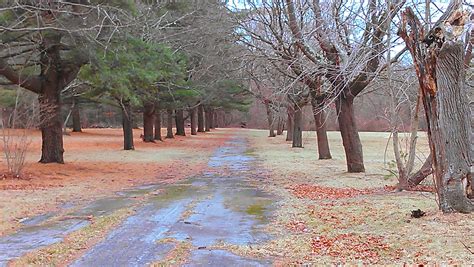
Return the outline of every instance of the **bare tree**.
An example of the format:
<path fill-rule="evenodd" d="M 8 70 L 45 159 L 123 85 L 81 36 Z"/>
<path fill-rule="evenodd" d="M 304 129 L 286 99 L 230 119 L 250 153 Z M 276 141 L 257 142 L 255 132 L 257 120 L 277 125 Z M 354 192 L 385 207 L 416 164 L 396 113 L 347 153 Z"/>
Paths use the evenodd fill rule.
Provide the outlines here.
<path fill-rule="evenodd" d="M 315 117 L 319 116 L 324 117 L 325 108 L 319 100 L 322 93 L 319 81 L 319 76 L 311 70 L 307 68 L 307 60 L 304 55 L 305 50 L 301 50 L 291 33 L 291 29 L 294 25 L 291 12 L 287 12 L 284 1 L 265 1 L 261 3 L 257 1 L 247 1 L 250 8 L 247 12 L 245 19 L 239 21 L 241 28 L 244 32 L 242 35 L 241 42 L 247 45 L 252 56 L 265 59 L 268 65 L 272 67 L 279 74 L 286 77 L 291 80 L 287 86 L 279 88 L 274 93 L 286 96 L 288 100 L 288 133 L 287 137 L 292 137 L 293 143 L 293 147 L 302 147 L 302 108 L 307 104 L 310 97 L 313 98 L 312 104 L 318 107 L 313 109 L 315 112 Z M 319 125 L 325 121 L 316 118 L 315 123 L 316 123 L 319 159 L 326 159 L 331 158 L 326 132 L 324 125 Z M 310 31 L 312 29 L 307 28 L 309 21 L 303 17 L 301 27 Z"/>
<path fill-rule="evenodd" d="M 376 76 L 382 66 L 381 60 L 383 53 L 386 49 L 384 38 L 387 33 L 389 25 L 386 21 L 391 19 L 406 1 L 393 1 L 389 7 L 384 1 L 374 0 L 355 4 L 348 1 L 323 1 L 316 0 L 311 3 L 303 1 L 286 0 L 290 20 L 291 30 L 299 48 L 310 62 L 314 65 L 311 69 L 321 72 L 323 67 L 324 75 L 330 81 L 332 88 L 331 92 L 327 93 L 326 102 L 335 100 L 341 134 L 346 155 L 347 168 L 349 172 L 365 172 L 362 147 L 355 122 L 354 108 L 353 104 L 355 97 L 361 93 Z M 302 21 L 310 13 L 314 21 L 313 31 L 302 31 L 298 21 Z M 319 48 L 322 52 L 322 56 L 315 48 Z M 313 46 L 315 41 L 318 46 Z"/>
<path fill-rule="evenodd" d="M 1 133 L 0 132 L 3 149 L 8 175 L 14 178 L 20 178 L 22 175 L 28 150 L 31 143 L 31 138 L 30 131 L 39 125 L 38 106 L 33 98 L 28 93 L 23 91 L 23 89 L 19 88 L 16 91 L 16 97 L 13 112 L 9 113 L 9 117 L 8 120 L 0 120 Z"/>

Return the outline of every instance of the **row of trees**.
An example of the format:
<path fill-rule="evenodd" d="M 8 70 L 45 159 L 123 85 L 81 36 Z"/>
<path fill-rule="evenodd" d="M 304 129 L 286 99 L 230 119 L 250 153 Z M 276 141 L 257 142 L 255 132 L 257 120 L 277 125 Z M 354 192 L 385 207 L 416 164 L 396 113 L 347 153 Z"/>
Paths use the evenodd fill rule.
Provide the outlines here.
<path fill-rule="evenodd" d="M 161 110 L 167 110 L 169 126 L 174 117 L 178 135 L 184 135 L 185 111 L 191 119 L 193 133 L 205 130 L 203 117 L 206 113 L 209 130 L 217 111 L 221 113 L 234 109 L 245 109 L 249 103 L 248 94 L 243 88 L 236 59 L 240 49 L 231 38 L 234 27 L 229 19 L 228 11 L 222 2 L 209 0 L 198 3 L 175 1 L 128 1 L 124 0 L 108 1 L 7 1 L 0 1 L 0 29 L 1 35 L 0 76 L 6 89 L 19 86 L 38 95 L 42 137 L 42 152 L 40 163 L 63 163 L 63 117 L 61 113 L 62 103 L 71 103 L 71 113 L 76 131 L 80 131 L 80 103 L 94 101 L 117 106 L 122 110 L 124 137 L 124 149 L 133 149 L 132 112 L 143 112 L 144 142 L 150 142 L 161 138 Z M 168 131 L 168 137 L 172 137 L 172 133 Z"/>
<path fill-rule="evenodd" d="M 349 172 L 365 172 L 362 146 L 357 128 L 354 102 L 358 96 L 374 91 L 378 84 L 387 89 L 387 103 L 401 188 L 406 189 L 420 182 L 427 174 L 434 173 L 441 210 L 469 212 L 473 210 L 472 193 L 473 188 L 471 134 L 466 96 L 465 74 L 471 60 L 470 13 L 463 10 L 461 0 L 452 0 L 440 17 L 435 11 L 438 6 L 427 1 L 423 3 L 409 3 L 405 0 L 371 0 L 358 2 L 338 0 L 283 0 L 261 1 L 248 0 L 237 6 L 216 0 L 198 1 L 126 1 L 74 0 L 60 1 L 2 0 L 0 4 L 0 76 L 5 86 L 19 86 L 38 95 L 42 138 L 42 154 L 40 163 L 63 162 L 62 125 L 61 106 L 66 100 L 72 104 L 71 115 L 75 120 L 80 115 L 78 99 L 110 103 L 122 109 L 125 149 L 133 149 L 132 112 L 143 112 L 144 141 L 149 142 L 160 138 L 161 120 L 161 112 L 166 110 L 169 128 L 174 117 L 178 134 L 184 135 L 185 113 L 190 117 L 192 133 L 204 128 L 204 120 L 209 124 L 214 120 L 216 110 L 244 109 L 248 103 L 248 95 L 252 94 L 266 106 L 271 137 L 281 133 L 286 118 L 287 139 L 291 139 L 293 147 L 302 147 L 302 107 L 311 104 L 316 129 L 319 159 L 331 159 L 331 154 L 325 126 L 328 110 L 335 108 Z M 414 155 L 418 126 L 418 111 L 422 105 L 425 109 L 431 153 L 420 171 L 414 172 Z M 409 156 L 403 158 L 398 136 L 399 126 L 398 113 L 405 98 L 418 104 L 408 105 L 412 116 Z M 418 90 L 397 91 L 407 75 L 418 81 Z M 422 21 L 415 14 L 424 14 Z"/>
<path fill-rule="evenodd" d="M 293 147 L 301 147 L 302 108 L 309 103 L 312 107 L 317 135 L 319 159 L 330 159 L 331 155 L 325 127 L 326 113 L 334 107 L 338 117 L 338 122 L 345 153 L 348 172 L 365 172 L 362 146 L 356 124 L 354 102 L 359 95 L 371 92 L 382 84 L 387 101 L 387 115 L 393 134 L 393 143 L 401 189 L 408 189 L 422 181 L 427 175 L 434 173 L 440 208 L 445 212 L 456 211 L 473 212 L 473 189 L 471 132 L 465 72 L 470 63 L 471 55 L 470 24 L 471 14 L 463 8 L 461 0 L 452 0 L 447 7 L 438 2 L 409 3 L 404 0 L 372 0 L 359 2 L 335 0 L 319 1 L 282 0 L 268 1 L 253 1 L 249 0 L 236 18 L 239 28 L 240 42 L 247 47 L 247 67 L 251 69 L 252 93 L 267 106 L 270 136 L 274 136 L 273 129 L 284 112 L 283 106 L 288 114 L 287 127 L 292 130 Z M 424 107 L 431 153 L 419 171 L 414 171 L 415 151 L 420 107 Z M 410 145 L 408 151 L 402 152 L 398 132 L 401 127 L 399 115 L 401 108 L 408 108 L 412 118 Z M 419 86 L 406 87 L 406 80 L 418 80 Z M 414 14 L 423 14 L 422 21 Z"/>

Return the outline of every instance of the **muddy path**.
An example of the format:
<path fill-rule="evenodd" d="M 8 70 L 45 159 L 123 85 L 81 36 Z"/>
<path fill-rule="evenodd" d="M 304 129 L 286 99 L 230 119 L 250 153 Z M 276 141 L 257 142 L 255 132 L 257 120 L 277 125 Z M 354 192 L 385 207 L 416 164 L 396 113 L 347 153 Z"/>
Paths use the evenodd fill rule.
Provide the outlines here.
<path fill-rule="evenodd" d="M 0 266 L 31 251 L 57 242 L 61 242 L 64 236 L 87 225 L 88 221 L 79 218 L 90 216 L 102 216 L 136 203 L 137 197 L 147 194 L 147 199 L 135 207 L 135 213 L 127 218 L 107 235 L 105 239 L 89 249 L 70 266 L 143 266 L 155 263 L 164 263 L 169 260 L 178 247 L 184 248 L 187 261 L 177 261 L 184 266 L 265 266 L 271 264 L 271 259 L 250 259 L 241 257 L 223 249 L 223 245 L 250 245 L 263 242 L 272 238 L 265 231 L 274 208 L 274 200 L 271 196 L 255 187 L 259 171 L 255 163 L 255 159 L 247 153 L 247 142 L 244 137 L 235 136 L 223 146 L 217 149 L 209 161 L 207 170 L 199 175 L 169 186 L 149 185 L 117 193 L 116 197 L 96 201 L 69 214 L 71 219 L 58 221 L 47 221 L 55 214 L 46 214 L 24 222 L 25 227 L 14 234 L 0 238 L 0 251 L 6 251 L 0 255 Z"/>

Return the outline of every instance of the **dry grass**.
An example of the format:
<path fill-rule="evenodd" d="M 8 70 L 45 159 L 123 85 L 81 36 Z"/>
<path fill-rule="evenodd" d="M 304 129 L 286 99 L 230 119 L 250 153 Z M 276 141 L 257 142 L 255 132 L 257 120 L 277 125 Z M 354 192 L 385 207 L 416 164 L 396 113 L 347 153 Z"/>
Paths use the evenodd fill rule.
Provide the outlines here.
<path fill-rule="evenodd" d="M 257 162 L 266 181 L 256 185 L 274 194 L 278 201 L 273 221 L 267 228 L 274 238 L 266 243 L 248 246 L 236 246 L 223 243 L 217 244 L 213 248 L 223 248 L 247 257 L 274 257 L 276 266 L 286 266 L 296 264 L 385 264 L 390 265 L 440 263 L 467 265 L 474 263 L 474 255 L 466 247 L 474 251 L 474 214 L 457 214 L 443 215 L 437 210 L 434 194 L 418 192 L 392 192 L 382 189 L 388 185 L 394 185 L 396 181 L 384 168 L 384 152 L 389 135 L 382 133 L 361 133 L 367 172 L 363 174 L 346 174 L 343 150 L 338 133 L 329 133 L 333 160 L 318 161 L 313 133 L 305 133 L 305 149 L 292 149 L 282 136 L 268 139 L 266 131 L 228 129 L 194 137 L 179 138 L 156 144 L 144 144 L 137 140 L 137 151 L 121 151 L 121 139 L 119 130 L 105 129 L 66 137 L 66 165 L 41 165 L 30 161 L 28 171 L 31 175 L 31 180 L 12 180 L 0 181 L 0 210 L 7 220 L 1 222 L 0 231 L 6 231 L 16 226 L 15 219 L 52 210 L 65 201 L 85 201 L 110 194 L 115 191 L 148 182 L 173 182 L 180 178 L 195 174 L 205 166 L 214 149 L 220 145 L 232 134 L 246 135 L 250 142 L 249 153 L 259 158 Z M 22 259 L 24 264 L 57 262 L 62 264 L 97 240 L 89 235 L 93 232 L 105 233 L 125 217 L 128 211 L 124 210 L 98 221 L 90 227 L 71 234 L 64 242 L 51 246 Z M 166 259 L 177 264 L 182 263 L 189 257 L 190 243 L 178 243 Z M 410 210 L 421 208 L 427 215 L 418 219 L 410 218 Z M 420 138 L 421 152 L 427 153 L 426 139 Z M 156 267 L 170 264 L 158 261 Z M 391 160 L 391 151 L 387 151 L 387 161 Z M 76 240 L 80 246 L 75 246 Z"/>
<path fill-rule="evenodd" d="M 313 139 L 314 133 L 305 133 L 305 149 L 292 149 L 282 136 L 275 138 L 266 137 L 267 131 L 249 131 L 253 154 L 261 160 L 260 165 L 268 171 L 266 178 L 268 182 L 261 185 L 265 190 L 275 193 L 280 200 L 274 223 L 269 229 L 276 235 L 275 239 L 267 243 L 249 248 L 230 246 L 237 254 L 260 256 L 273 256 L 278 259 L 276 265 L 283 265 L 301 263 L 329 263 L 376 264 L 430 263 L 471 264 L 474 260 L 474 256 L 465 246 L 474 250 L 474 240 L 472 233 L 474 226 L 474 214 L 459 214 L 443 215 L 438 211 L 434 195 L 430 193 L 412 192 L 391 192 L 383 189 L 384 186 L 397 184 L 395 177 L 389 177 L 384 169 L 384 151 L 389 135 L 384 133 L 361 133 L 367 172 L 363 174 L 350 174 L 346 172 L 342 144 L 338 133 L 333 132 L 329 133 L 331 149 L 334 160 L 317 160 L 317 151 Z M 294 186 L 307 184 L 328 192 L 319 199 L 313 195 L 312 199 L 295 195 Z M 410 211 L 419 208 L 427 212 L 427 216 L 417 219 L 410 218 Z M 334 197 L 339 188 L 364 189 L 351 194 L 342 189 L 340 198 Z M 420 151 L 427 153 L 426 137 L 420 139 Z M 387 151 L 388 161 L 392 158 L 392 151 Z"/>
<path fill-rule="evenodd" d="M 228 132 L 217 131 L 196 136 L 177 137 L 173 139 L 155 143 L 144 143 L 139 139 L 140 130 L 134 131 L 136 151 L 122 151 L 122 137 L 120 129 L 85 129 L 83 133 L 74 133 L 64 137 L 65 157 L 66 164 L 42 164 L 35 162 L 39 159 L 41 141 L 39 132 L 35 131 L 31 132 L 32 142 L 25 171 L 27 175 L 22 179 L 12 179 L 0 180 L 0 213 L 3 217 L 0 221 L 0 235 L 10 233 L 20 226 L 19 220 L 25 218 L 57 210 L 62 204 L 71 202 L 79 204 L 110 195 L 117 191 L 147 183 L 172 183 L 179 179 L 195 175 L 207 166 L 207 160 L 214 150 L 228 138 Z M 0 160 L 0 174 L 5 171 L 4 164 Z"/>

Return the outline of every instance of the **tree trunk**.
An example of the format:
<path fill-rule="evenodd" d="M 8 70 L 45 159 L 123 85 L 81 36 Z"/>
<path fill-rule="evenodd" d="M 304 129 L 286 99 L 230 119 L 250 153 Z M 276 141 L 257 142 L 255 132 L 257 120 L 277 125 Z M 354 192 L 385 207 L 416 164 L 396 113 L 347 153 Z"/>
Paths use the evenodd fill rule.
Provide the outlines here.
<path fill-rule="evenodd" d="M 271 109 L 270 103 L 266 101 L 264 104 L 266 109 L 268 123 L 269 133 L 269 137 L 276 137 L 274 126 L 274 122 L 273 113 Z"/>
<path fill-rule="evenodd" d="M 154 117 L 155 111 L 155 107 L 153 103 L 149 102 L 144 104 L 143 119 L 143 141 L 146 142 L 154 142 L 154 122 L 155 118 Z"/>
<path fill-rule="evenodd" d="M 121 108 L 122 106 L 122 122 L 124 138 L 124 150 L 134 150 L 133 135 L 133 122 L 131 110 L 131 106 L 129 101 L 127 101 L 122 103 Z"/>
<path fill-rule="evenodd" d="M 210 131 L 211 127 L 212 120 L 210 108 L 208 107 L 206 107 L 205 112 L 205 131 L 208 132 Z"/>
<path fill-rule="evenodd" d="M 226 111 L 222 112 L 222 119 L 223 127 L 227 127 L 228 126 L 226 112 L 224 112 Z"/>
<path fill-rule="evenodd" d="M 196 135 L 197 133 L 196 126 L 197 128 L 196 115 L 196 107 L 192 107 L 194 108 L 191 108 L 189 112 L 190 112 L 191 135 Z"/>
<path fill-rule="evenodd" d="M 302 148 L 303 147 L 302 136 L 302 126 L 303 122 L 302 117 L 302 109 L 299 107 L 295 107 L 295 109 L 293 121 L 293 130 L 292 147 Z"/>
<path fill-rule="evenodd" d="M 72 132 L 82 132 L 81 121 L 79 102 L 75 96 L 73 99 L 72 117 L 72 121 L 73 127 Z"/>
<path fill-rule="evenodd" d="M 278 120 L 277 129 L 277 135 L 283 135 L 284 127 L 283 119 L 279 116 Z"/>
<path fill-rule="evenodd" d="M 211 129 L 215 129 L 214 120 L 214 113 L 215 113 L 213 108 L 210 107 L 208 110 L 209 116 L 209 128 Z"/>
<path fill-rule="evenodd" d="M 431 153 L 428 158 L 425 161 L 421 168 L 417 172 L 409 176 L 406 183 L 408 187 L 408 188 L 413 187 L 418 185 L 429 175 L 433 173 L 432 164 L 432 158 Z"/>
<path fill-rule="evenodd" d="M 177 109 L 176 111 L 175 109 L 176 127 L 176 135 L 185 136 L 185 126 L 184 113 L 183 109 Z"/>
<path fill-rule="evenodd" d="M 40 108 L 40 115 L 41 125 L 40 125 L 42 137 L 42 154 L 39 163 L 64 163 L 63 155 L 64 151 L 63 145 L 62 122 L 61 115 L 60 94 L 61 90 L 57 88 L 58 85 L 51 82 L 45 82 L 47 83 L 43 88 L 43 92 L 38 97 Z"/>
<path fill-rule="evenodd" d="M 474 212 L 474 202 L 468 198 L 471 189 L 472 177 L 471 169 L 472 161 L 470 138 L 471 138 L 470 113 L 466 97 L 464 59 L 463 43 L 459 42 L 446 41 L 437 53 L 436 63 L 436 90 L 433 96 L 424 89 L 424 102 L 426 115 L 429 125 L 428 131 L 431 150 L 433 157 L 434 172 L 440 208 L 444 212 Z"/>
<path fill-rule="evenodd" d="M 399 110 L 395 108 L 398 104 L 393 102 L 394 98 L 392 95 L 391 116 L 392 116 L 391 121 L 393 125 L 392 128 L 392 140 L 393 148 L 398 171 L 398 190 L 409 190 L 422 182 L 426 177 L 432 173 L 432 160 L 431 153 L 419 171 L 413 174 L 412 173 L 415 163 L 416 151 L 417 135 L 419 123 L 419 109 L 421 102 L 421 91 L 420 91 L 413 114 L 411 116 L 411 120 L 410 141 L 408 151 L 408 158 L 405 164 L 403 161 L 402 156 L 400 151 L 398 131 L 398 127 L 396 123 L 398 119 Z"/>
<path fill-rule="evenodd" d="M 198 132 L 205 132 L 204 121 L 204 108 L 202 104 L 201 103 L 198 107 Z"/>
<path fill-rule="evenodd" d="M 156 105 L 155 109 L 155 113 L 154 130 L 154 140 L 157 140 L 162 141 L 161 128 L 161 111 L 158 106 L 159 105 Z"/>
<path fill-rule="evenodd" d="M 312 108 L 312 112 L 315 120 L 316 133 L 319 159 L 331 159 L 332 157 L 330 151 L 329 143 L 327 135 L 325 120 L 326 120 L 325 114 L 323 97 L 321 94 L 321 81 L 318 77 L 310 88 L 310 95 Z"/>
<path fill-rule="evenodd" d="M 336 105 L 338 117 L 338 123 L 340 130 L 344 148 L 345 152 L 346 158 L 347 169 L 349 173 L 354 173 L 365 172 L 365 169 L 363 161 L 363 154 L 362 147 L 355 121 L 355 117 L 353 103 L 353 98 L 341 96 L 336 99 Z"/>
<path fill-rule="evenodd" d="M 173 109 L 167 109 L 167 133 L 166 138 L 174 138 L 173 131 Z"/>
<path fill-rule="evenodd" d="M 287 110 L 287 130 L 286 141 L 292 141 L 293 139 L 294 121 L 293 123 L 294 117 L 294 110 L 292 107 L 288 107 Z"/>
<path fill-rule="evenodd" d="M 46 49 L 41 55 L 40 60 L 42 64 L 41 70 L 43 80 L 41 86 L 41 90 L 38 96 L 40 111 L 40 126 L 42 137 L 42 154 L 39 163 L 64 163 L 63 152 L 64 154 L 63 140 L 60 96 L 61 92 L 67 84 L 64 84 L 64 73 L 57 67 L 61 65 L 60 51 L 58 46 L 51 46 L 51 49 Z M 60 43 L 60 37 L 53 36 L 44 42 Z"/>
<path fill-rule="evenodd" d="M 470 114 L 468 108 L 465 85 L 464 46 L 463 42 L 450 40 L 461 37 L 459 31 L 452 31 L 449 35 L 444 32 L 448 25 L 463 29 L 465 23 L 468 19 L 451 14 L 460 10 L 462 1 L 451 1 L 447 11 L 443 15 L 448 19 L 440 21 L 438 25 L 430 31 L 426 37 L 422 26 L 412 9 L 408 8 L 402 13 L 402 24 L 399 30 L 399 34 L 405 42 L 412 56 L 417 76 L 422 93 L 426 119 L 428 124 L 428 136 L 433 163 L 433 170 L 440 209 L 445 213 L 454 211 L 463 212 L 474 212 L 474 201 L 468 198 L 471 193 L 473 180 L 472 169 L 472 153 L 470 145 L 471 131 L 469 123 Z M 428 40 L 429 37 L 436 42 L 425 49 L 424 40 Z M 469 13 L 460 13 L 458 15 L 465 16 Z M 440 40 L 438 36 L 444 37 Z"/>
<path fill-rule="evenodd" d="M 325 121 L 326 119 L 325 114 L 326 114 L 324 110 L 322 110 L 315 114 L 314 114 L 316 130 L 317 140 L 319 159 L 332 159 L 332 156 L 330 150 L 329 144 L 326 127 Z"/>
<path fill-rule="evenodd" d="M 214 128 L 219 128 L 219 112 L 215 110 L 213 112 L 213 124 Z"/>

